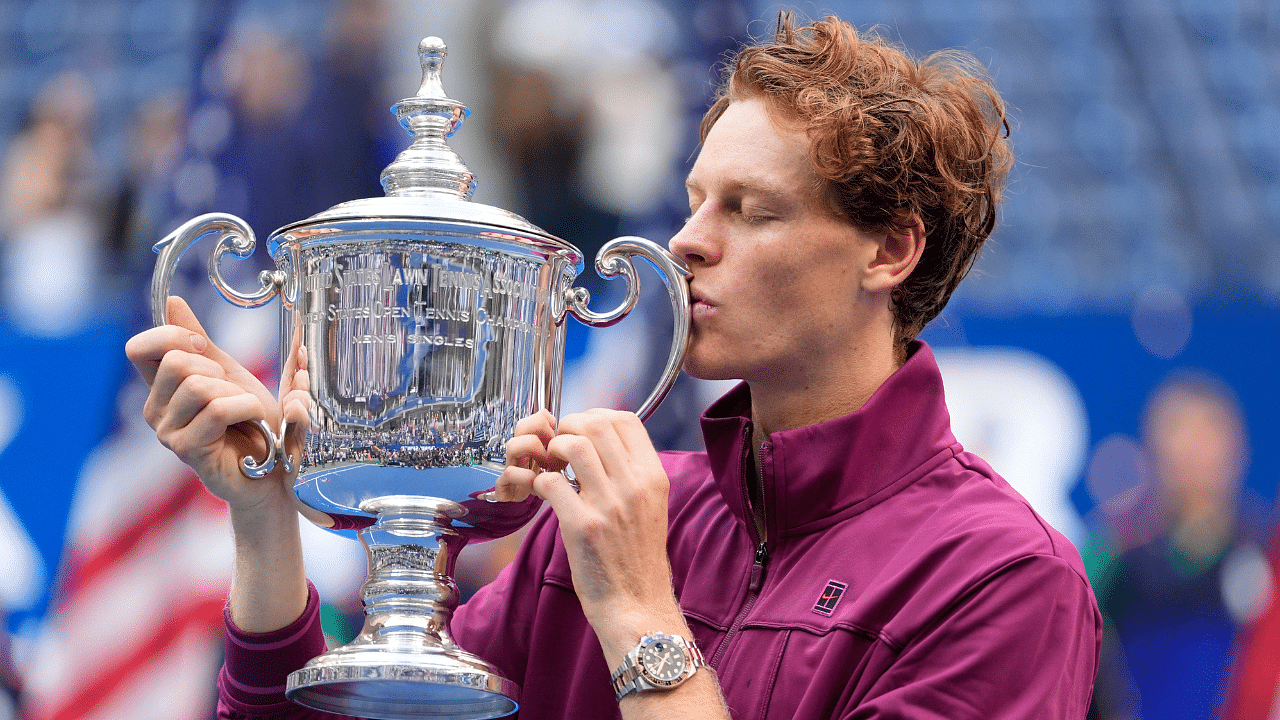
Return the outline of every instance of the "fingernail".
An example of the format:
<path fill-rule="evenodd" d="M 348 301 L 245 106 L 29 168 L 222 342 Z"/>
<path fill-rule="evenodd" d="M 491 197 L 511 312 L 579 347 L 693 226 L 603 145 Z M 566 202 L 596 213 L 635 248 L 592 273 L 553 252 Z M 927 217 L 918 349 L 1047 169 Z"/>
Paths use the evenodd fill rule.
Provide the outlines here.
<path fill-rule="evenodd" d="M 203 335 L 197 334 L 191 334 L 191 342 L 194 349 L 198 352 L 203 352 L 207 346 L 207 340 Z"/>

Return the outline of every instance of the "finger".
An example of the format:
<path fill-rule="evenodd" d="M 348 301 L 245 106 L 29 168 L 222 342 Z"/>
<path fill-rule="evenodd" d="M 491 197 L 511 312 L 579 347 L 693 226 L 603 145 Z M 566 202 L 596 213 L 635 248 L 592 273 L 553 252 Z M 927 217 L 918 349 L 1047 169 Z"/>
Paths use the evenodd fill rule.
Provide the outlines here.
<path fill-rule="evenodd" d="M 582 517 L 584 509 L 584 501 L 565 476 L 558 472 L 544 472 L 536 475 L 532 482 L 532 492 L 550 504 L 563 526 L 566 519 Z"/>
<path fill-rule="evenodd" d="M 194 375 L 186 378 L 179 386 L 166 406 L 160 424 L 164 428 L 177 429 L 187 425 L 208 406 L 216 401 L 224 398 L 242 396 L 250 400 L 255 411 L 251 417 L 238 416 L 224 426 L 247 420 L 255 420 L 266 419 L 264 410 L 258 397 L 235 384 L 227 381 L 200 375 Z"/>
<path fill-rule="evenodd" d="M 146 330 L 133 336 L 126 342 L 125 353 L 149 387 L 153 382 L 165 355 L 172 350 L 180 350 L 201 355 L 207 346 L 207 337 L 176 326 L 167 325 Z"/>
<path fill-rule="evenodd" d="M 242 436 L 253 437 L 253 446 L 257 457 L 266 451 L 265 441 L 256 430 L 243 430 L 235 426 L 261 418 L 261 409 L 256 398 L 248 394 L 242 394 L 217 398 L 206 404 L 185 425 L 162 428 L 157 431 L 157 437 L 180 457 L 185 460 L 207 453 L 221 440 L 234 431 L 238 439 Z"/>
<path fill-rule="evenodd" d="M 598 411 L 573 414 L 561 419 L 559 430 L 559 437 L 578 436 L 589 440 L 594 455 L 604 473 L 613 478 L 615 482 L 629 482 L 634 472 L 629 452 L 614 425 L 615 420 L 613 411 Z M 573 465 L 576 472 L 581 469 Z"/>
<path fill-rule="evenodd" d="M 585 493 L 589 492 L 603 500 L 613 496 L 615 489 L 609 479 L 597 450 L 590 438 L 575 434 L 559 434 L 548 444 L 547 451 L 553 458 L 570 466 L 581 492 Z"/>
<path fill-rule="evenodd" d="M 537 474 L 534 470 L 518 467 L 507 467 L 497 480 L 492 495 L 492 499 L 502 502 L 519 502 L 524 500 L 531 494 L 533 481 Z"/>
<path fill-rule="evenodd" d="M 309 371 L 301 369 L 293 374 L 290 386 L 282 389 L 283 394 L 287 394 L 294 391 L 301 391 L 305 392 L 310 390 L 311 385 Z"/>
<path fill-rule="evenodd" d="M 283 397 L 293 386 L 298 370 L 298 362 L 295 348 L 286 357 L 279 373 L 278 382 L 277 395 Z"/>
<path fill-rule="evenodd" d="M 527 468 L 536 468 L 562 470 L 564 465 L 547 454 L 545 446 L 556 435 L 556 417 L 548 411 L 544 409 L 536 413 L 519 420 L 515 426 L 513 436 L 508 442 L 506 448 L 506 464 Z"/>
<path fill-rule="evenodd" d="M 647 429 L 641 419 L 633 412 L 608 410 L 616 432 L 634 463 L 639 467 L 649 471 L 658 471 L 665 472 Z"/>
<path fill-rule="evenodd" d="M 295 436 L 312 427 L 310 386 L 310 377 L 308 369 L 305 347 L 297 346 L 288 361 L 295 364 L 292 371 L 282 371 L 280 382 L 281 404 L 283 416 L 293 439 L 301 440 Z"/>
<path fill-rule="evenodd" d="M 301 326 L 295 326 L 288 353 L 280 373 L 278 394 L 283 395 L 294 386 L 294 378 L 297 373 L 306 369 L 305 347 L 301 346 Z"/>
<path fill-rule="evenodd" d="M 556 434 L 557 422 L 555 416 L 545 409 L 543 409 L 536 413 L 521 419 L 517 423 L 514 430 L 514 436 L 531 435 L 539 438 L 545 444 Z"/>
<path fill-rule="evenodd" d="M 314 509 L 307 505 L 300 499 L 295 494 L 291 493 L 293 501 L 293 505 L 304 518 L 316 525 L 325 528 L 332 528 L 336 523 L 333 517 L 319 510 Z"/>
<path fill-rule="evenodd" d="M 281 431 L 283 445 L 292 465 L 294 460 L 301 456 L 308 432 L 313 429 L 312 407 L 310 395 L 305 391 L 295 390 L 286 394 L 281 400 L 281 407 L 283 427 Z"/>
<path fill-rule="evenodd" d="M 227 375 L 221 365 L 203 355 L 179 350 L 170 350 L 163 357 L 152 380 L 148 403 L 152 411 L 161 411 L 171 400 L 178 388 L 188 377 L 201 376 L 225 380 Z"/>
<path fill-rule="evenodd" d="M 510 467 L 516 467 L 528 469 L 535 467 L 557 470 L 562 469 L 563 465 L 549 455 L 543 440 L 534 435 L 517 435 L 508 441 L 506 445 L 506 464 Z"/>
<path fill-rule="evenodd" d="M 310 427 L 311 423 L 310 413 L 312 405 L 310 394 L 304 390 L 292 390 L 283 397 L 281 403 L 284 421 L 291 426 L 306 429 Z"/>
<path fill-rule="evenodd" d="M 606 408 L 596 408 L 580 413 L 592 423 L 607 423 L 609 432 L 608 437 L 617 439 L 621 447 L 631 454 L 647 451 L 652 448 L 652 442 L 643 424 L 635 413 Z"/>
<path fill-rule="evenodd" d="M 281 373 L 280 383 L 281 405 L 289 442 L 301 443 L 305 437 L 306 431 L 312 428 L 312 399 L 309 392 L 311 388 L 308 359 L 306 347 L 300 344 L 301 328 L 295 328 L 293 349 L 289 357 L 290 367 Z"/>

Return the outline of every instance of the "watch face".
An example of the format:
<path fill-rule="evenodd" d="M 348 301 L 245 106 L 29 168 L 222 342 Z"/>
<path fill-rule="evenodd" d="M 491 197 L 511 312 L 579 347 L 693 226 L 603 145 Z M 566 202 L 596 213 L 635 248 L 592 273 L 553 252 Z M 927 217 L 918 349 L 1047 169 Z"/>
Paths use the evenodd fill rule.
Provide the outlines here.
<path fill-rule="evenodd" d="M 686 656 L 683 648 L 667 636 L 654 635 L 644 646 L 638 655 L 639 664 L 646 679 L 660 686 L 672 686 L 682 681 L 686 666 Z"/>

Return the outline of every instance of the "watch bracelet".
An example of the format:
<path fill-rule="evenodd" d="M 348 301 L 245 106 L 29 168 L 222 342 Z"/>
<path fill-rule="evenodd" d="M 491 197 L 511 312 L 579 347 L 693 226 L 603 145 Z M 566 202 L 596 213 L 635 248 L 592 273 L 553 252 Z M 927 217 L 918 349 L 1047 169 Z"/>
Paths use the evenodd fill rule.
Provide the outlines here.
<path fill-rule="evenodd" d="M 618 701 L 632 692 L 637 692 L 646 689 L 672 689 L 692 677 L 700 667 L 706 667 L 705 657 L 696 641 L 668 633 L 651 632 L 644 635 L 635 648 L 625 656 L 622 666 L 611 675 L 611 681 Z M 645 641 L 657 634 L 678 638 L 686 656 L 686 667 L 683 678 L 674 686 L 662 688 L 640 688 L 637 683 L 642 675 L 638 657 L 638 651 Z"/>

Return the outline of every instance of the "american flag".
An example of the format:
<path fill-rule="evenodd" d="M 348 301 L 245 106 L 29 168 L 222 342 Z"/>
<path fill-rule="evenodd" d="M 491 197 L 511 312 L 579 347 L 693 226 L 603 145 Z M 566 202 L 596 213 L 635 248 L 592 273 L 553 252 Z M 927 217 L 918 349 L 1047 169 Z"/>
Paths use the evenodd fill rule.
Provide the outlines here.
<path fill-rule="evenodd" d="M 190 720 L 210 718 L 222 637 L 221 616 L 230 575 L 231 544 L 223 504 L 207 493 L 194 474 L 156 440 L 154 433 L 141 419 L 142 387 L 139 381 L 122 394 L 120 430 L 86 463 L 72 511 L 57 595 L 26 671 L 21 716 L 27 720 L 159 719 Z"/>
<path fill-rule="evenodd" d="M 26 666 L 20 714 L 24 720 L 203 720 L 213 716 L 216 675 L 222 652 L 222 614 L 231 575 L 232 547 L 225 505 L 205 490 L 194 473 L 160 444 L 141 416 L 147 388 L 134 375 L 119 395 L 117 430 L 89 457 L 77 485 L 55 597 Z M 223 315 L 222 324 L 206 323 L 224 347 L 261 376 L 275 372 L 273 328 L 257 327 L 274 319 L 258 311 Z M 236 333 L 216 332 L 233 321 Z"/>
<path fill-rule="evenodd" d="M 232 542 L 224 504 L 205 490 L 193 472 L 162 445 L 141 417 L 147 388 L 133 375 L 119 395 L 117 429 L 87 461 L 77 486 L 54 601 L 26 668 L 20 713 L 23 720 L 204 720 L 214 715 L 217 672 L 223 652 L 223 613 L 232 569 Z M 278 305 L 247 311 L 220 302 L 200 313 L 215 342 L 274 388 L 277 364 Z M 359 542 L 303 522 L 304 555 L 312 582 L 338 607 L 326 605 L 326 613 L 347 614 L 358 608 L 358 587 L 365 577 L 366 561 Z"/>

